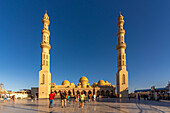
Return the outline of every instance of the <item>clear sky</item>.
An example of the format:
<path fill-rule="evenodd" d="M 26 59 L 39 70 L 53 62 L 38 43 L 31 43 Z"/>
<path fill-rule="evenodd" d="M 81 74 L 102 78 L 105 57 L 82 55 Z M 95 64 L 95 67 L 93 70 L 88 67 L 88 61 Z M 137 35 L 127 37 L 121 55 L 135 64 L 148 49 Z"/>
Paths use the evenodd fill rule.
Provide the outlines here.
<path fill-rule="evenodd" d="M 135 89 L 150 88 L 153 84 L 157 87 L 165 87 L 170 79 L 170 49 L 169 45 L 170 39 L 169 32 L 170 34 L 170 1 L 168 0 L 160 1 L 162 0 L 143 0 L 139 1 L 135 0 L 134 1 L 120 0 L 122 1 L 114 0 L 56 0 L 52 1 L 48 0 L 0 0 L 0 37 L 1 41 L 0 48 L 1 55 L 0 56 L 0 82 L 4 83 L 6 90 L 14 90 L 14 91 L 25 88 L 29 88 L 38 86 L 38 73 L 40 69 L 41 57 L 41 51 L 40 44 L 42 40 L 42 36 L 41 31 L 43 27 L 42 18 L 46 9 L 50 18 L 50 30 L 51 34 L 50 39 L 50 43 L 52 47 L 50 51 L 51 59 L 51 65 L 52 83 L 61 84 L 63 80 L 67 79 L 71 82 L 78 83 L 79 78 L 84 75 L 88 78 L 90 83 L 97 82 L 101 79 L 106 80 L 116 85 L 117 59 L 117 49 L 116 51 L 117 39 L 116 34 L 118 29 L 117 26 L 117 19 L 120 11 L 121 11 L 125 21 L 124 28 L 126 32 L 125 36 L 125 40 L 127 44 L 126 52 L 127 54 L 127 69 L 129 73 L 129 86 L 130 92 Z"/>

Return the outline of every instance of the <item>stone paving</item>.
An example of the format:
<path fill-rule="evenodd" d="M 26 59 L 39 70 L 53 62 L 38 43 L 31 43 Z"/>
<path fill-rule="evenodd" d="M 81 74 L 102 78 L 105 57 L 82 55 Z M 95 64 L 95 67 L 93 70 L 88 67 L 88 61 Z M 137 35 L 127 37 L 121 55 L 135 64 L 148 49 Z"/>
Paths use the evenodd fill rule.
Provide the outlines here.
<path fill-rule="evenodd" d="M 54 100 L 54 106 L 53 108 L 49 108 L 49 100 L 45 99 L 43 100 L 39 100 L 33 101 L 24 99 L 22 100 L 17 100 L 14 102 L 11 100 L 7 100 L 9 101 L 5 103 L 2 101 L 0 101 L 0 113 L 170 113 L 170 102 L 163 102 L 153 101 L 141 100 L 139 101 L 135 99 L 127 100 L 129 99 L 122 99 L 113 98 L 109 99 L 100 99 L 100 101 L 98 102 L 86 102 L 84 108 L 79 108 L 79 103 L 76 103 L 72 100 L 71 99 L 66 108 L 61 108 L 61 104 L 60 99 L 58 99 Z"/>

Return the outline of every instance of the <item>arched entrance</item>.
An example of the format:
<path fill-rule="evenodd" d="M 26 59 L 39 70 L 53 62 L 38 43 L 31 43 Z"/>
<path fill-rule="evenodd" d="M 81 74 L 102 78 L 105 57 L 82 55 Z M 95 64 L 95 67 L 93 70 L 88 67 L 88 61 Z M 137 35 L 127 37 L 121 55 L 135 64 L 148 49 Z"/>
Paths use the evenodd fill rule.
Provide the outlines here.
<path fill-rule="evenodd" d="M 69 97 L 71 95 L 71 91 L 69 89 L 68 93 Z"/>
<path fill-rule="evenodd" d="M 89 90 L 88 93 L 88 95 L 93 93 Z"/>
<path fill-rule="evenodd" d="M 113 96 L 113 90 L 111 90 L 110 95 Z"/>
<path fill-rule="evenodd" d="M 95 92 L 95 89 L 93 89 L 93 96 L 95 94 L 96 96 Z"/>
<path fill-rule="evenodd" d="M 80 95 L 79 89 L 77 92 L 77 96 L 79 94 Z"/>
<path fill-rule="evenodd" d="M 98 89 L 97 94 L 98 95 L 100 95 L 100 91 Z"/>
<path fill-rule="evenodd" d="M 86 91 L 85 90 L 81 91 L 86 95 Z"/>
<path fill-rule="evenodd" d="M 102 90 L 101 93 L 102 96 L 104 96 L 104 90 Z"/>
<path fill-rule="evenodd" d="M 109 96 L 109 90 L 106 91 L 106 96 Z"/>

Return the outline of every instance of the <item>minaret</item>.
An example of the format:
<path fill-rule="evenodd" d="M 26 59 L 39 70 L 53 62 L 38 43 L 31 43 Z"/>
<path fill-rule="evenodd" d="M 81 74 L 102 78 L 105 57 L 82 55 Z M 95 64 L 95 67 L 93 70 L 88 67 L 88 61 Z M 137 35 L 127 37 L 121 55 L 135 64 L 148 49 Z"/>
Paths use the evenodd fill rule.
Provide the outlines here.
<path fill-rule="evenodd" d="M 42 22 L 44 24 L 44 28 L 42 30 L 42 41 L 40 45 L 41 49 L 42 47 L 41 60 L 41 70 L 39 72 L 39 98 L 49 98 L 49 96 L 51 89 L 51 80 L 50 65 L 50 57 L 49 50 L 51 49 L 51 45 L 49 43 L 49 39 L 50 33 L 49 28 L 48 28 L 50 23 L 49 18 L 48 14 L 47 16 L 47 10 L 43 17 Z"/>
<path fill-rule="evenodd" d="M 125 30 L 124 31 L 123 26 L 124 22 L 123 17 L 120 12 L 120 15 L 119 15 L 117 24 L 118 28 L 117 36 L 118 40 L 118 43 L 116 48 L 118 52 L 117 59 L 117 72 L 116 76 L 117 86 L 117 95 L 119 98 L 128 97 L 128 73 L 126 69 L 126 55 L 125 51 L 126 47 L 125 38 L 124 40 Z"/>

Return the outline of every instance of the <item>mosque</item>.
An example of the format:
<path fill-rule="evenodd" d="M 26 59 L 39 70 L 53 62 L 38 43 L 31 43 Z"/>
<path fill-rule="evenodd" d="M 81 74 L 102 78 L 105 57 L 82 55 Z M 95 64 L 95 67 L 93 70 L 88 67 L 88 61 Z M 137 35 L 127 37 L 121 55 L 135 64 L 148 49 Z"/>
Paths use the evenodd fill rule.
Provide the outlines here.
<path fill-rule="evenodd" d="M 117 88 L 115 88 L 115 85 L 112 85 L 107 81 L 102 80 L 102 79 L 97 82 L 99 83 L 93 83 L 91 86 L 90 83 L 88 81 L 87 77 L 83 76 L 80 79 L 78 84 L 76 86 L 75 84 L 71 82 L 71 84 L 68 80 L 64 80 L 61 85 L 56 85 L 55 83 L 51 83 L 50 63 L 50 57 L 49 50 L 51 49 L 51 45 L 49 43 L 49 39 L 50 34 L 49 27 L 50 23 L 48 13 L 47 15 L 47 11 L 43 16 L 42 23 L 44 24 L 44 28 L 42 30 L 42 41 L 40 45 L 41 49 L 42 47 L 41 60 L 41 69 L 39 72 L 39 83 L 38 94 L 38 98 L 48 98 L 51 91 L 55 92 L 57 94 L 62 91 L 66 91 L 68 95 L 72 95 L 71 96 L 79 94 L 83 91 L 86 94 L 84 95 L 90 94 L 94 94 L 104 96 L 109 96 L 111 97 L 117 95 L 117 97 L 123 98 L 124 97 L 128 97 L 128 73 L 126 69 L 126 54 L 125 52 L 126 44 L 124 39 L 125 31 L 123 28 L 123 26 L 124 22 L 123 17 L 121 14 L 119 15 L 117 24 L 118 28 L 117 36 L 118 40 L 118 44 L 117 44 L 116 48 L 118 52 L 117 59 L 117 72 L 116 76 Z M 115 94 L 115 89 L 117 89 L 117 94 Z"/>
<path fill-rule="evenodd" d="M 67 92 L 69 96 L 70 94 L 71 96 L 79 94 L 83 91 L 85 95 L 92 94 L 94 94 L 104 96 L 115 96 L 115 86 L 110 83 L 107 81 L 102 80 L 102 79 L 97 82 L 99 83 L 93 83 L 90 87 L 90 83 L 88 83 L 88 81 L 87 77 L 83 76 L 80 79 L 78 85 L 77 83 L 77 87 L 74 83 L 70 83 L 68 80 L 64 80 L 61 85 L 57 85 L 54 83 L 51 84 L 51 88 L 53 92 L 58 93 L 62 91 L 63 90 Z"/>

